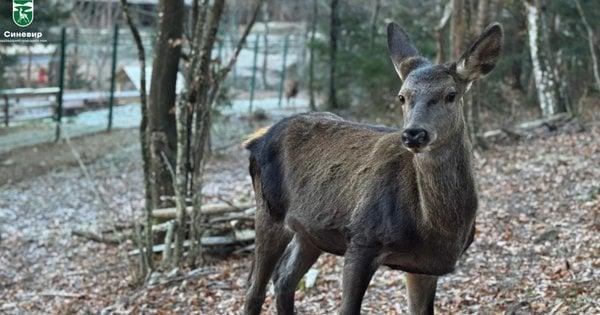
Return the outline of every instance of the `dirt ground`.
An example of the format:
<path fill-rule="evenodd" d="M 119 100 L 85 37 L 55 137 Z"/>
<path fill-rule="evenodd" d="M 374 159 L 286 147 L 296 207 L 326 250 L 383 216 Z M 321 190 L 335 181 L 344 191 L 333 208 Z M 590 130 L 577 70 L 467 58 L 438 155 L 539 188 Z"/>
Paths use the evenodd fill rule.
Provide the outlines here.
<path fill-rule="evenodd" d="M 166 314 L 198 313 L 203 314 L 238 314 L 243 301 L 245 282 L 251 261 L 251 255 L 232 255 L 224 259 L 212 259 L 200 275 L 192 278 L 172 277 L 148 287 L 137 287 L 132 271 L 136 265 L 136 259 L 125 254 L 133 245 L 113 246 L 89 241 L 71 235 L 72 230 L 83 229 L 100 231 L 112 224 L 126 224 L 139 214 L 142 204 L 142 174 L 137 131 L 130 129 L 92 135 L 71 140 L 92 176 L 88 179 L 82 172 L 69 147 L 64 143 L 32 146 L 0 154 L 0 313 L 15 314 L 125 313 Z M 456 272 L 441 279 L 435 309 L 444 314 L 600 314 L 600 156 L 600 127 L 596 126 L 579 133 L 567 128 L 552 132 L 544 131 L 515 143 L 493 145 L 491 150 L 478 154 L 475 159 L 480 197 L 476 240 L 457 266 Z M 245 155 L 239 148 L 233 146 L 216 156 L 207 166 L 205 194 L 208 201 L 251 193 Z M 301 314 L 334 314 L 341 299 L 340 282 L 342 259 L 331 255 L 323 255 L 314 267 L 320 272 L 315 287 L 306 290 L 302 285 L 296 296 L 297 311 Z M 407 310 L 403 273 L 382 268 L 376 274 L 366 294 L 363 310 L 365 314 L 405 314 Z M 272 295 L 268 294 L 264 309 L 268 315 L 274 313 Z M 108 210 L 98 200 L 97 193 L 105 197 L 112 206 Z"/>

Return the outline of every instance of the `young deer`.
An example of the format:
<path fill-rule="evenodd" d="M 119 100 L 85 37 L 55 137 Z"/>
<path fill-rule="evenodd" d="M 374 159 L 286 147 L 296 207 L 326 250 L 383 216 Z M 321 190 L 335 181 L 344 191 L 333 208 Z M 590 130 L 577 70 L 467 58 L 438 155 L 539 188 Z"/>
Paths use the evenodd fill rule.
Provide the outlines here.
<path fill-rule="evenodd" d="M 341 314 L 359 314 L 363 297 L 372 276 L 381 264 L 406 272 L 410 314 L 433 314 L 437 277 L 452 272 L 457 261 L 474 239 L 477 199 L 471 164 L 471 148 L 465 128 L 462 99 L 472 82 L 490 73 L 499 57 L 503 40 L 503 32 L 499 24 L 490 25 L 473 43 L 457 62 L 435 65 L 420 55 L 402 28 L 392 22 L 388 27 L 388 48 L 394 66 L 403 83 L 398 96 L 404 115 L 404 126 L 401 130 L 350 122 L 330 113 L 307 113 L 283 119 L 268 129 L 255 133 L 244 144 L 250 151 L 250 171 L 257 200 L 256 229 L 256 250 L 245 303 L 245 314 L 259 314 L 265 297 L 265 290 L 271 274 L 275 286 L 276 306 L 279 314 L 294 314 L 294 292 L 301 278 L 323 251 L 344 256 Z"/>

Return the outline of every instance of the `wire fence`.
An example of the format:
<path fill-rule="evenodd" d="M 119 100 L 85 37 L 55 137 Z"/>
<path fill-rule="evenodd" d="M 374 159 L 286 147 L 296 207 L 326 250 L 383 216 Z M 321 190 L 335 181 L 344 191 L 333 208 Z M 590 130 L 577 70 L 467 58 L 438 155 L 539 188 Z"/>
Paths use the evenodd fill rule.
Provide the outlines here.
<path fill-rule="evenodd" d="M 42 44 L 15 46 L 12 53 L 16 56 L 13 64 L 5 69 L 3 81 L 8 83 L 8 89 L 0 90 L 3 109 L 0 114 L 0 121 L 7 127 L 33 120 L 52 120 L 56 125 L 56 139 L 60 138 L 64 117 L 81 116 L 81 112 L 97 112 L 85 119 L 69 119 L 69 121 L 83 124 L 89 130 L 100 130 L 101 125 L 110 130 L 115 124 L 115 113 L 113 108 L 118 105 L 127 105 L 130 109 L 118 111 L 118 115 L 128 115 L 125 120 L 120 116 L 116 127 L 133 126 L 139 123 L 139 95 L 140 69 L 136 45 L 128 28 L 115 25 L 112 29 L 75 29 L 49 30 L 46 34 L 47 42 Z M 307 40 L 303 33 L 288 31 L 281 32 L 257 32 L 251 33 L 224 85 L 236 99 L 236 105 L 242 99 L 245 110 L 252 111 L 254 103 L 267 97 L 275 100 L 280 107 L 285 96 L 286 83 L 293 82 L 296 92 L 304 82 L 307 60 Z M 212 56 L 217 65 L 227 63 L 233 54 L 238 42 L 237 34 L 224 32 L 219 34 Z M 155 34 L 152 29 L 145 29 L 141 31 L 143 44 L 147 58 L 147 92 L 149 90 Z M 178 94 L 185 87 L 184 75 L 178 75 Z M 98 128 L 88 128 L 91 124 Z"/>

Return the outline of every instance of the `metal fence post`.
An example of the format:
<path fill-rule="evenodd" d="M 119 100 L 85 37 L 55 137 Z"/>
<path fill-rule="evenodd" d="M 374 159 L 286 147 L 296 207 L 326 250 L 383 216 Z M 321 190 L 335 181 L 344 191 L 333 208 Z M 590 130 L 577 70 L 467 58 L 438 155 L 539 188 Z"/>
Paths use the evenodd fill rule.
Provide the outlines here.
<path fill-rule="evenodd" d="M 4 108 L 4 112 L 5 118 L 4 116 L 5 123 L 5 127 L 8 127 L 9 125 L 9 103 L 8 96 L 6 95 L 3 96 L 5 104 Z"/>
<path fill-rule="evenodd" d="M 283 59 L 282 66 L 281 79 L 279 87 L 279 95 L 278 106 L 281 107 L 282 100 L 283 94 L 284 83 L 286 78 L 286 70 L 287 54 L 289 46 L 289 35 L 287 35 L 284 42 Z"/>
<path fill-rule="evenodd" d="M 110 131 L 112 128 L 113 114 L 114 98 L 116 75 L 117 53 L 118 44 L 119 28 L 118 24 L 115 24 L 114 28 L 113 43 L 112 61 L 111 70 L 111 81 L 109 99 L 108 122 L 107 130 Z"/>
<path fill-rule="evenodd" d="M 219 68 L 223 67 L 222 66 L 224 61 L 223 58 L 223 40 L 222 40 L 218 42 L 218 50 Z"/>
<path fill-rule="evenodd" d="M 64 84 L 65 65 L 66 45 L 66 28 L 63 27 L 61 30 L 61 50 L 59 70 L 59 89 L 57 97 L 56 123 L 56 130 L 55 141 L 58 141 L 60 139 L 61 129 L 61 125 L 63 113 L 63 106 Z"/>
<path fill-rule="evenodd" d="M 254 98 L 255 82 L 256 78 L 257 62 L 258 49 L 259 41 L 259 37 L 257 34 L 256 37 L 254 49 L 254 54 L 252 71 L 252 75 L 250 85 L 250 95 L 249 112 L 252 112 L 252 107 Z"/>

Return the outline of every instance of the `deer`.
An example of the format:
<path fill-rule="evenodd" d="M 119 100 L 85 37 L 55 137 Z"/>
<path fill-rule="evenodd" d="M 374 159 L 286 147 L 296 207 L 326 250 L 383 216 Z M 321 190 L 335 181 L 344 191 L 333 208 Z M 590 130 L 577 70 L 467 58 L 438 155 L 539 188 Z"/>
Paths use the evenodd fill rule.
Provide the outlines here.
<path fill-rule="evenodd" d="M 23 20 L 28 23 L 29 21 L 29 19 L 25 12 L 23 11 L 23 7 L 19 7 L 18 11 L 19 17 L 19 22 L 23 21 Z"/>
<path fill-rule="evenodd" d="M 289 108 L 290 100 L 296 98 L 299 91 L 299 84 L 298 80 L 293 79 L 289 79 L 285 81 L 285 88 L 286 106 L 288 106 Z"/>
<path fill-rule="evenodd" d="M 393 21 L 387 25 L 388 50 L 394 68 L 402 82 L 397 98 L 402 110 L 402 129 L 351 122 L 331 113 L 305 113 L 285 118 L 268 128 L 258 130 L 243 143 L 249 151 L 249 168 L 257 206 L 255 221 L 255 251 L 244 304 L 244 314 L 260 314 L 269 280 L 273 281 L 277 314 L 294 314 L 294 291 L 303 276 L 323 252 L 343 256 L 342 293 L 339 314 L 360 314 L 362 301 L 373 274 L 381 266 L 406 272 L 406 286 L 409 314 L 433 314 L 438 277 L 454 272 L 458 260 L 474 240 L 478 197 L 472 165 L 472 147 L 465 124 L 462 98 L 473 83 L 489 74 L 499 59 L 503 43 L 503 29 L 498 23 L 491 24 L 472 42 L 458 60 L 435 65 L 420 54 L 405 31 Z"/>

